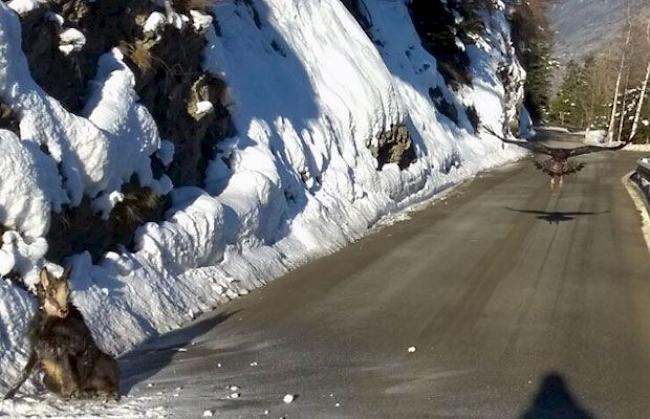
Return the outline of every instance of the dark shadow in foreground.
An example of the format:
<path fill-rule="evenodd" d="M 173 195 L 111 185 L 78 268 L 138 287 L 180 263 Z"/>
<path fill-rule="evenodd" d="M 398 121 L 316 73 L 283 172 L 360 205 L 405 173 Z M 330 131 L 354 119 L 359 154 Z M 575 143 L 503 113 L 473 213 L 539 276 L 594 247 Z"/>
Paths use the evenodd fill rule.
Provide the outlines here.
<path fill-rule="evenodd" d="M 545 376 L 542 381 L 539 389 L 533 400 L 530 408 L 520 416 L 520 419 L 596 419 L 577 402 L 571 394 L 563 377 L 559 373 L 552 372 Z"/>
<path fill-rule="evenodd" d="M 240 311 L 240 309 L 232 312 L 225 312 L 208 316 L 204 319 L 186 327 L 155 338 L 126 354 L 118 360 L 122 369 L 121 394 L 126 396 L 138 383 L 143 383 L 149 379 L 172 362 L 179 353 L 179 349 L 184 347 L 195 338 L 210 331 Z"/>
<path fill-rule="evenodd" d="M 579 212 L 551 211 L 541 211 L 531 210 L 517 209 L 509 207 L 505 207 L 511 211 L 529 214 L 537 215 L 537 219 L 541 220 L 546 221 L 550 224 L 558 224 L 562 222 L 566 222 L 571 221 L 580 216 L 595 215 L 599 215 L 609 213 L 609 211 L 595 212 Z"/>

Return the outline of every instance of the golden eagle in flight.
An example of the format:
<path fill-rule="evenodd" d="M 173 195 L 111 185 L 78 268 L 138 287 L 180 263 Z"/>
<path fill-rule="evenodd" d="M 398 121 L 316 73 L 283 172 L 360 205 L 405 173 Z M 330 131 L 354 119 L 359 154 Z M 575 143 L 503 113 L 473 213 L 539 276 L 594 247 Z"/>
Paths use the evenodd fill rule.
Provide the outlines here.
<path fill-rule="evenodd" d="M 564 176 L 573 174 L 583 169 L 586 164 L 582 162 L 577 162 L 569 159 L 579 156 L 604 151 L 611 151 L 620 150 L 630 143 L 624 142 L 612 147 L 608 147 L 588 145 L 571 148 L 553 147 L 538 141 L 524 141 L 507 139 L 500 136 L 488 129 L 489 133 L 495 136 L 505 143 L 513 144 L 527 149 L 535 153 L 547 155 L 548 159 L 534 162 L 536 168 L 551 177 L 551 189 L 555 187 L 556 182 L 562 186 Z"/>

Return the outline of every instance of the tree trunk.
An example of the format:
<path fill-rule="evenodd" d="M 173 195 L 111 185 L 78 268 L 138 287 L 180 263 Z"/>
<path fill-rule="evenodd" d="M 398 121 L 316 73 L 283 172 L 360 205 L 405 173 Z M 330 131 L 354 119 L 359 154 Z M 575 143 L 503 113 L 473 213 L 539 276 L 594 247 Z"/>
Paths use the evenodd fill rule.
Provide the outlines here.
<path fill-rule="evenodd" d="M 648 84 L 650 79 L 650 60 L 649 58 L 645 77 L 641 89 L 640 97 L 638 102 L 636 111 L 632 127 L 628 141 L 631 142 L 636 135 L 638 130 L 641 115 L 644 103 L 645 96 L 647 91 Z M 650 18 L 648 19 L 647 34 L 647 39 L 650 47 Z"/>
<path fill-rule="evenodd" d="M 629 3 L 628 1 L 627 21 L 628 25 L 628 31 L 624 48 L 622 55 L 616 82 L 613 102 L 607 136 L 607 143 L 611 144 L 613 140 L 616 120 L 616 114 L 617 112 L 620 87 L 627 57 L 627 51 L 631 41 L 632 23 L 631 25 Z"/>
<path fill-rule="evenodd" d="M 628 93 L 629 82 L 630 76 L 630 71 L 628 67 L 625 84 L 624 88 L 620 120 L 619 125 L 617 138 L 617 142 L 620 142 L 622 138 L 622 134 L 625 122 L 626 113 L 627 109 L 626 109 Z"/>

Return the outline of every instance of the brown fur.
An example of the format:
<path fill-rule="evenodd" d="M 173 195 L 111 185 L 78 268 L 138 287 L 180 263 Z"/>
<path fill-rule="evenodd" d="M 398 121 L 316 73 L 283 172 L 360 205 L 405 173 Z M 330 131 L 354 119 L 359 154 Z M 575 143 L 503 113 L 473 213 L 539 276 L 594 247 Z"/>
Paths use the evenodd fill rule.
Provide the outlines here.
<path fill-rule="evenodd" d="M 29 377 L 34 369 L 40 369 L 44 374 L 43 381 L 48 390 L 66 399 L 90 397 L 102 395 L 108 398 L 119 399 L 119 366 L 113 358 L 99 349 L 86 325 L 82 315 L 76 307 L 69 303 L 69 291 L 68 280 L 70 271 L 68 269 L 61 278 L 54 278 L 43 268 L 40 283 L 36 286 L 41 307 L 30 323 L 28 336 L 31 348 L 30 357 L 18 383 L 7 394 L 4 399 L 11 398 L 19 388 Z"/>
<path fill-rule="evenodd" d="M 52 358 L 46 358 L 41 361 L 41 367 L 44 373 L 58 388 L 62 388 L 64 384 L 64 370 L 61 365 L 56 359 Z"/>

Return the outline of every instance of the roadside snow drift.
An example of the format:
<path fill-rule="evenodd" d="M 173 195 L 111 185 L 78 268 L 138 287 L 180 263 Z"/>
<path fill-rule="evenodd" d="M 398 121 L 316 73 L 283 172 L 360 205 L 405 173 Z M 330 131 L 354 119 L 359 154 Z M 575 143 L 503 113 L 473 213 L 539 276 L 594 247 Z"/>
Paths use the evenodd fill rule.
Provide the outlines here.
<path fill-rule="evenodd" d="M 110 252 L 94 265 L 88 253 L 73 255 L 73 301 L 81 309 L 100 345 L 118 354 L 153 336 L 181 326 L 198 314 L 249 291 L 311 259 L 327 254 L 364 235 L 382 217 L 427 199 L 451 185 L 478 172 L 516 158 L 521 151 L 506 147 L 496 138 L 477 134 L 465 110 L 473 106 L 481 124 L 500 132 L 517 113 L 524 73 L 514 57 L 503 3 L 485 16 L 486 34 L 473 45 L 465 45 L 474 78 L 473 86 L 450 90 L 436 69 L 435 59 L 422 48 L 404 1 L 365 0 L 370 27 L 366 32 L 338 0 L 253 0 L 246 2 L 221 2 L 214 11 L 216 24 L 208 27 L 203 69 L 225 80 L 230 89 L 232 114 L 238 136 L 216 144 L 217 155 L 207 166 L 204 187 L 174 188 L 165 223 L 144 225 L 137 232 L 133 251 Z M 86 196 L 104 217 L 119 200 L 121 186 L 135 175 L 141 184 L 165 195 L 173 188 L 168 177 L 154 178 L 150 157 L 164 146 L 161 156 L 171 156 L 167 141 L 161 141 L 155 121 L 134 92 L 134 77 L 117 49 L 102 56 L 81 115 L 69 113 L 32 80 L 22 51 L 19 16 L 0 1 L 0 99 L 20 116 L 20 138 L 8 131 L 0 131 L 0 223 L 5 227 L 0 250 L 0 274 L 15 273 L 32 285 L 47 249 L 46 235 L 52 211 L 60 211 L 63 205 L 77 206 Z M 25 361 L 24 330 L 36 304 L 30 294 L 8 280 L 0 282 L 0 393 L 14 380 Z M 389 162 L 380 166 L 370 150 L 380 146 L 378 138 L 394 126 L 406 127 L 416 158 L 403 168 Z M 459 113 L 458 124 L 437 112 L 429 92 L 436 87 Z M 506 65 L 511 85 L 505 87 L 495 74 Z M 149 27 L 167 24 L 160 13 L 147 20 Z M 206 25 L 205 16 L 195 12 L 185 20 Z M 75 34 L 70 44 L 83 50 L 83 34 Z M 33 3 L 14 1 L 16 9 Z M 199 110 L 212 112 L 209 101 Z"/>

